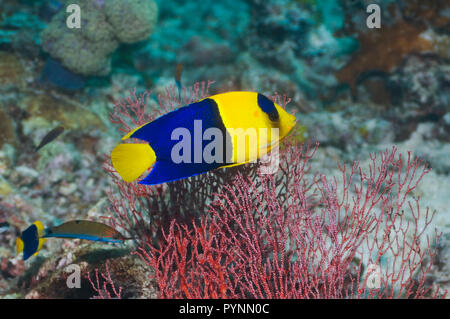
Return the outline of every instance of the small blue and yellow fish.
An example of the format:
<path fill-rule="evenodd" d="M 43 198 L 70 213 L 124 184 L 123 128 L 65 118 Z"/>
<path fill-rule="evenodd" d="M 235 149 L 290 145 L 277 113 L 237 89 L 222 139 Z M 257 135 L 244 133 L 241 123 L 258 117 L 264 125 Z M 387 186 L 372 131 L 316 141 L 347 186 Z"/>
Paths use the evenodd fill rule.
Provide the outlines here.
<path fill-rule="evenodd" d="M 42 247 L 45 241 L 47 241 L 43 238 L 45 231 L 43 224 L 39 221 L 34 222 L 34 223 L 21 233 L 20 237 L 16 237 L 16 248 L 17 254 L 23 251 L 23 259 L 26 260 L 33 255 L 37 255 L 37 254 Z"/>
<path fill-rule="evenodd" d="M 33 255 L 37 255 L 47 238 L 61 238 L 82 239 L 94 241 L 114 243 L 119 243 L 124 240 L 133 239 L 124 237 L 120 232 L 109 226 L 101 223 L 84 220 L 76 220 L 67 222 L 55 227 L 44 228 L 43 224 L 39 221 L 37 221 L 27 228 L 16 240 L 16 244 L 17 254 L 23 251 L 23 259 L 25 260 Z"/>
<path fill-rule="evenodd" d="M 287 112 L 280 106 L 260 93 L 252 92 L 229 92 L 212 96 L 180 108 L 162 116 L 133 130 L 121 139 L 135 138 L 148 142 L 143 144 L 119 144 L 112 150 L 111 157 L 113 166 L 125 182 L 131 182 L 137 179 L 148 169 L 153 166 L 151 172 L 138 183 L 149 185 L 165 183 L 204 173 L 217 168 L 239 165 L 253 161 L 266 154 L 284 138 L 296 124 L 295 117 Z M 257 133 L 252 135 L 248 132 L 254 129 Z M 207 152 L 211 157 L 202 156 Z M 276 128 L 276 134 L 271 132 Z"/>

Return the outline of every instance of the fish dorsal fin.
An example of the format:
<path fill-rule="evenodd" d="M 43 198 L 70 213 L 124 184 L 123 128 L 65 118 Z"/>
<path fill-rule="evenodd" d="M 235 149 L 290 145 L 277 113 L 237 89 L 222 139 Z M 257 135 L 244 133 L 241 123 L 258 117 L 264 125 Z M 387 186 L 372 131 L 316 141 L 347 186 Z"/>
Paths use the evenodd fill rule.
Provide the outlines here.
<path fill-rule="evenodd" d="M 40 250 L 41 250 L 43 246 L 46 241 L 46 239 L 44 238 L 39 238 L 39 240 L 37 250 L 35 254 L 34 255 L 36 256 Z"/>
<path fill-rule="evenodd" d="M 45 232 L 45 228 L 41 221 L 37 221 L 33 224 L 36 225 L 37 229 L 37 234 L 38 238 L 40 238 L 44 236 L 46 231 Z"/>

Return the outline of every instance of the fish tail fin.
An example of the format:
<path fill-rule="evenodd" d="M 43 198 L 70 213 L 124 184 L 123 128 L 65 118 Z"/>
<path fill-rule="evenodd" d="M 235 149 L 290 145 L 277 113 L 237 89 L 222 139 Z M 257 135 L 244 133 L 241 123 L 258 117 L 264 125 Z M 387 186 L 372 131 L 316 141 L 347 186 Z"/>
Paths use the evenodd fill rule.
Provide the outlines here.
<path fill-rule="evenodd" d="M 118 144 L 113 150 L 111 154 L 111 158 L 113 166 L 125 182 L 131 182 L 137 179 L 138 177 L 155 163 L 156 157 L 155 153 L 149 144 Z"/>

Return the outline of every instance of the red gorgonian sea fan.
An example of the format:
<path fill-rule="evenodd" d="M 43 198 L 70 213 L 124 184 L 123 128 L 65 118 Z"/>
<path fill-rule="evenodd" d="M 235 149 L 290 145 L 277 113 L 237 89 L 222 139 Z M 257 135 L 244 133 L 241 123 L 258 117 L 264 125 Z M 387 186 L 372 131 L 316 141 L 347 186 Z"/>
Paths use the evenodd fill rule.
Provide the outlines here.
<path fill-rule="evenodd" d="M 117 288 L 112 278 L 109 268 L 109 262 L 108 259 L 105 263 L 105 272 L 100 274 L 99 278 L 99 271 L 97 267 L 95 270 L 94 280 L 91 279 L 91 275 L 89 272 L 86 277 L 95 293 L 97 294 L 92 297 L 94 299 L 121 299 L 122 287 Z"/>
<path fill-rule="evenodd" d="M 434 214 L 420 208 L 418 199 L 411 196 L 418 183 L 429 170 L 420 160 L 408 154 L 406 159 L 398 153 L 396 148 L 372 155 L 368 171 L 361 168 L 356 161 L 349 170 L 346 166 L 339 167 L 342 176 L 330 178 L 318 173 L 312 174 L 308 165 L 318 146 L 304 145 L 287 138 L 281 148 L 279 170 L 273 175 L 259 175 L 257 164 L 219 170 L 185 180 L 151 187 L 121 181 L 107 163 L 105 165 L 120 193 L 110 195 L 112 224 L 139 238 L 136 254 L 154 270 L 160 298 L 416 298 L 445 296 L 446 292 L 428 282 L 427 277 L 436 254 L 434 244 L 425 232 Z M 142 95 L 139 99 L 134 93 L 126 103 L 116 105 L 116 112 L 112 119 L 127 129 L 121 119 L 139 119 L 132 125 L 139 125 L 154 117 L 146 113 Z M 180 105 L 162 102 L 161 109 L 166 110 Z M 173 101 L 175 95 L 168 89 L 166 101 Z"/>
<path fill-rule="evenodd" d="M 174 220 L 158 245 L 147 244 L 138 249 L 137 254 L 155 270 L 161 298 L 406 298 L 443 297 L 447 293 L 427 283 L 427 278 L 436 252 L 430 239 L 423 234 L 433 215 L 420 210 L 418 199 L 408 202 L 407 198 L 428 171 L 418 159 L 404 158 L 394 148 L 372 156 L 368 175 L 354 162 L 350 172 L 341 166 L 342 178 L 339 183 L 337 179 L 330 180 L 323 175 L 307 184 L 296 181 L 287 186 L 286 197 L 280 197 L 275 175 L 259 175 L 256 181 L 241 175 L 219 193 L 210 207 L 209 213 L 190 225 L 179 224 Z M 289 150 L 300 157 L 297 163 L 306 163 L 312 155 L 298 150 Z M 424 218 L 424 225 L 420 226 L 420 218 Z"/>

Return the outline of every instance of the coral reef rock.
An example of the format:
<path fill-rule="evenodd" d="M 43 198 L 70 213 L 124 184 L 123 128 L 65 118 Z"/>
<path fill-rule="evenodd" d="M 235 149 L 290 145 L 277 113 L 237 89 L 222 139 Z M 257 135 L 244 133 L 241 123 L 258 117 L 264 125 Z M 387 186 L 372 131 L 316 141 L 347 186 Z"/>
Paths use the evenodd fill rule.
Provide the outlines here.
<path fill-rule="evenodd" d="M 70 29 L 63 26 L 68 14 L 63 10 L 56 14 L 49 24 L 41 34 L 42 48 L 54 58 L 61 61 L 64 66 L 74 73 L 85 75 L 107 75 L 111 69 L 111 61 L 110 56 L 116 49 L 120 43 L 131 43 L 147 39 L 151 34 L 156 23 L 157 17 L 157 4 L 152 0 L 112 1 L 91 1 L 86 0 L 77 2 L 81 7 L 82 23 L 81 28 Z"/>

